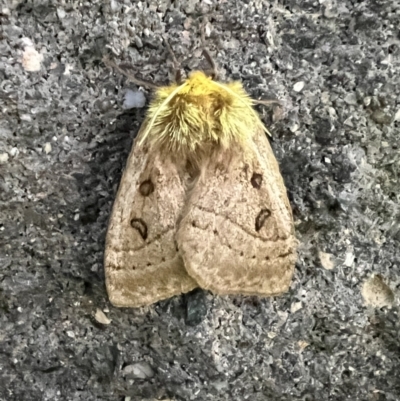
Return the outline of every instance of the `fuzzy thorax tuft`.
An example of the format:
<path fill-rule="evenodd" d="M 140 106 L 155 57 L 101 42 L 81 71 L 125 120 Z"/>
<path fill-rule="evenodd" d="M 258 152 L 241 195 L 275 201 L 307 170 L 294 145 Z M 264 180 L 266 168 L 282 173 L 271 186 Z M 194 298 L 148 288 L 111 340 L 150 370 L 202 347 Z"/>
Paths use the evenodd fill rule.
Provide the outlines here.
<path fill-rule="evenodd" d="M 145 142 L 151 146 L 164 147 L 174 154 L 181 154 L 186 155 L 204 151 L 216 145 L 226 149 L 234 143 L 242 143 L 251 138 L 257 129 L 265 129 L 253 107 L 253 102 L 239 82 L 223 83 L 216 82 L 201 72 L 193 72 L 185 82 L 179 86 L 175 84 L 158 89 L 149 108 L 146 127 L 139 139 L 141 144 Z"/>

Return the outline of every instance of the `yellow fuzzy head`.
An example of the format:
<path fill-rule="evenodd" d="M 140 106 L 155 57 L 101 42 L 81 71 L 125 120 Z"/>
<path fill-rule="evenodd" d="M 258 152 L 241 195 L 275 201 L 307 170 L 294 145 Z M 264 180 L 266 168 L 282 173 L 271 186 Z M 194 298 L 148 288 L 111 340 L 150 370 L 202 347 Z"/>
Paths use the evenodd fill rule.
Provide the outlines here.
<path fill-rule="evenodd" d="M 242 143 L 251 138 L 256 129 L 265 129 L 253 107 L 253 102 L 238 81 L 225 84 L 214 81 L 203 73 L 198 71 L 192 73 L 186 81 L 180 86 L 175 84 L 157 89 L 154 99 L 151 103 L 148 111 L 146 127 L 140 137 L 140 143 L 146 142 L 152 145 L 163 147 L 174 154 L 187 155 L 208 149 L 216 145 L 226 149 L 233 143 Z"/>

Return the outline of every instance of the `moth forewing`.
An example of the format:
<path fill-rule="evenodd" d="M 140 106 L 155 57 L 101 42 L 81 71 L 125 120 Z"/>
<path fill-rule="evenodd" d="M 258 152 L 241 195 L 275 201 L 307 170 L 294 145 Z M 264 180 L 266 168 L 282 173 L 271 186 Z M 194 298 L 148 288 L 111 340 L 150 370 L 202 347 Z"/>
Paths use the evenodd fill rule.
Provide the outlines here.
<path fill-rule="evenodd" d="M 297 241 L 294 235 L 294 227 L 290 207 L 281 175 L 277 163 L 265 134 L 258 130 L 246 146 L 232 146 L 231 151 L 235 152 L 228 169 L 220 169 L 215 158 L 208 160 L 203 172 L 203 179 L 198 181 L 185 205 L 184 214 L 177 233 L 178 245 L 188 272 L 202 288 L 208 289 L 217 294 L 243 294 L 265 296 L 278 295 L 288 290 L 292 278 L 296 256 Z"/>
<path fill-rule="evenodd" d="M 159 152 L 150 152 L 138 145 L 136 139 L 121 180 L 120 186 L 113 206 L 106 238 L 105 265 L 106 288 L 112 305 L 123 307 L 137 307 L 150 304 L 191 290 L 198 285 L 189 277 L 184 267 L 182 259 L 176 248 L 175 234 L 176 230 L 176 223 L 184 204 L 185 194 L 176 166 Z"/>

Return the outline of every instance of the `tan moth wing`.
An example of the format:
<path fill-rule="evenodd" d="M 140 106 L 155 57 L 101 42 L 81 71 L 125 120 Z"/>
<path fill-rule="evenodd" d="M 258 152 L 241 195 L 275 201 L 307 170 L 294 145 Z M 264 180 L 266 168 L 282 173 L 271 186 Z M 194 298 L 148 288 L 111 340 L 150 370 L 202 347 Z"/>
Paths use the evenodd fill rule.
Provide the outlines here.
<path fill-rule="evenodd" d="M 292 213 L 278 165 L 265 134 L 260 129 L 245 147 L 233 147 L 216 157 L 209 158 L 203 167 L 201 177 L 194 188 L 185 207 L 184 215 L 177 234 L 178 246 L 188 272 L 202 288 L 208 289 L 217 294 L 241 294 L 267 296 L 278 295 L 288 290 L 294 270 L 297 242 L 295 237 Z"/>
<path fill-rule="evenodd" d="M 107 290 L 111 303 L 116 306 L 125 307 L 136 307 L 150 304 L 191 290 L 197 286 L 194 280 L 187 274 L 181 256 L 177 253 L 175 238 L 178 217 L 181 213 L 185 202 L 185 191 L 178 173 L 178 167 L 159 151 L 148 152 L 147 148 L 139 146 L 135 141 L 122 177 L 116 199 L 114 203 L 107 234 L 104 264 Z"/>

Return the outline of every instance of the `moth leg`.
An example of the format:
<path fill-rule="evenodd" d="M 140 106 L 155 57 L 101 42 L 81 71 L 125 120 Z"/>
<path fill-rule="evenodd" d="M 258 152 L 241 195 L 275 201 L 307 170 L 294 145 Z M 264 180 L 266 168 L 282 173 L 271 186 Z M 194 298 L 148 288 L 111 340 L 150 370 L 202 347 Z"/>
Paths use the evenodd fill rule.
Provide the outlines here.
<path fill-rule="evenodd" d="M 253 104 L 256 104 L 269 107 L 274 105 L 283 108 L 284 106 L 282 102 L 276 99 L 253 99 Z M 268 136 L 272 138 L 272 136 L 268 129 L 267 128 L 265 129 L 268 135 Z"/>
<path fill-rule="evenodd" d="M 126 71 L 122 68 L 112 60 L 106 56 L 103 57 L 103 62 L 109 69 L 114 68 L 120 73 L 126 77 L 130 81 L 139 86 L 142 86 L 149 89 L 156 89 L 160 87 L 152 83 L 148 81 L 139 79 L 132 74 Z"/>

